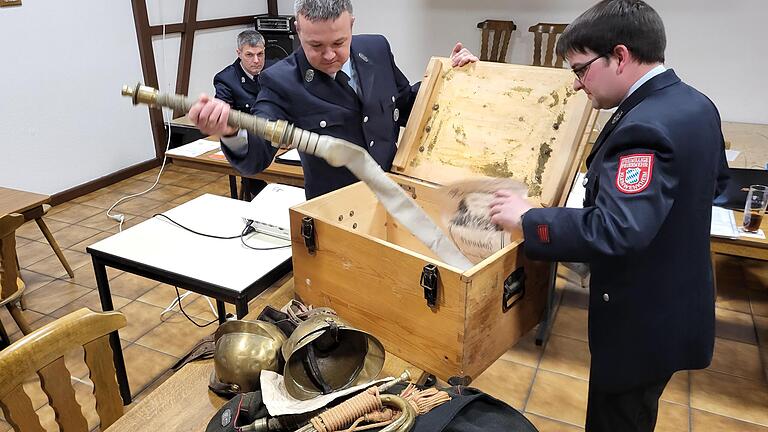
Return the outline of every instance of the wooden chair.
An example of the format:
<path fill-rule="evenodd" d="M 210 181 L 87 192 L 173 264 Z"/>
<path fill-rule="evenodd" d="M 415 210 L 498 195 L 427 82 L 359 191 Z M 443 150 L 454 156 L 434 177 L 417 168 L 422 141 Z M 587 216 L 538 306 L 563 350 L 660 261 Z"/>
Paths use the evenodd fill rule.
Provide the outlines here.
<path fill-rule="evenodd" d="M 19 274 L 19 266 L 16 251 L 15 231 L 25 222 L 24 216 L 16 213 L 0 216 L 0 306 L 5 306 L 24 335 L 31 332 L 30 326 L 25 319 L 18 304 L 24 291 L 25 285 Z M 0 322 L 0 340 L 4 346 L 10 345 L 10 340 L 4 327 Z"/>
<path fill-rule="evenodd" d="M 555 53 L 556 42 L 559 35 L 563 33 L 568 24 L 539 23 L 530 27 L 528 31 L 534 33 L 534 52 L 532 65 L 548 67 L 562 68 L 564 60 L 564 58 Z M 547 33 L 547 47 L 542 61 L 542 53 L 543 37 Z"/>
<path fill-rule="evenodd" d="M 82 346 L 85 352 L 84 360 L 89 369 L 101 430 L 105 429 L 123 415 L 123 407 L 117 383 L 112 351 L 109 342 L 109 334 L 126 325 L 126 318 L 120 312 L 98 313 L 84 308 L 63 317 L 31 333 L 0 352 L 0 405 L 7 421 L 15 431 L 44 431 L 29 396 L 24 392 L 23 383 L 36 373 L 40 378 L 41 387 L 55 413 L 56 421 L 62 431 L 88 432 L 89 428 L 81 407 L 76 400 L 70 373 L 64 362 L 64 355 Z"/>
<path fill-rule="evenodd" d="M 512 31 L 516 30 L 516 25 L 511 21 L 486 20 L 477 24 L 477 28 L 482 30 L 481 50 L 480 61 L 487 61 L 504 63 L 508 49 Z M 493 32 L 493 39 L 489 55 L 489 45 L 491 34 Z"/>
<path fill-rule="evenodd" d="M 43 217 L 51 208 L 49 204 L 50 196 L 19 190 L 0 187 L 0 215 L 15 213 L 23 214 L 27 221 L 34 219 L 40 229 L 61 263 L 67 272 L 70 278 L 74 278 L 74 273 L 62 251 L 45 222 Z"/>

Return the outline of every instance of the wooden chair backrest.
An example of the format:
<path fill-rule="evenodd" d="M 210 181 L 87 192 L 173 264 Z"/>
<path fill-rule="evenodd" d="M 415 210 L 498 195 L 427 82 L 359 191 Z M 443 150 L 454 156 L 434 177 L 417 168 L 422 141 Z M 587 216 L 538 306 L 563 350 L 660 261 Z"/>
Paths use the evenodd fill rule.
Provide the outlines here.
<path fill-rule="evenodd" d="M 99 313 L 83 308 L 59 319 L 31 333 L 0 352 L 0 404 L 6 420 L 16 432 L 44 432 L 29 396 L 24 392 L 23 383 L 31 376 L 38 374 L 42 387 L 54 412 L 61 432 L 88 432 L 88 423 L 76 399 L 70 373 L 64 362 L 64 355 L 70 351 L 83 347 L 85 354 L 84 360 L 89 369 L 101 430 L 105 429 L 123 415 L 123 407 L 117 383 L 112 350 L 109 343 L 109 333 L 126 326 L 125 316 L 119 312 Z"/>
<path fill-rule="evenodd" d="M 564 61 L 563 57 L 556 55 L 555 48 L 557 39 L 564 31 L 568 24 L 539 23 L 530 27 L 528 31 L 534 33 L 534 52 L 532 65 L 539 66 L 562 68 Z M 542 50 L 544 34 L 548 35 L 547 40 L 547 44 L 543 60 L 542 57 Z"/>
<path fill-rule="evenodd" d="M 16 252 L 16 245 L 15 232 L 25 221 L 22 215 L 13 213 L 0 216 L 0 300 L 5 299 L 16 293 L 22 285 L 20 282 L 18 260 Z"/>
<path fill-rule="evenodd" d="M 480 61 L 487 61 L 504 63 L 505 62 L 511 36 L 511 33 L 517 28 L 513 21 L 487 20 L 477 24 L 477 28 L 482 29 L 481 50 Z M 492 44 L 490 44 L 491 33 L 493 33 L 493 39 Z M 489 44 L 491 45 L 489 54 Z"/>

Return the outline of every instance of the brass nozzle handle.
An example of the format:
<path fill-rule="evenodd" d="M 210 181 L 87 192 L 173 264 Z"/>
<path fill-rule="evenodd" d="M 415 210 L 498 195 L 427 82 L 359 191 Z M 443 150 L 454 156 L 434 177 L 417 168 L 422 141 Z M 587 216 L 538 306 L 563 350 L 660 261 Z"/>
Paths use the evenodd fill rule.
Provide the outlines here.
<path fill-rule="evenodd" d="M 230 126 L 240 129 L 244 129 L 270 142 L 273 147 L 294 149 L 295 148 L 304 153 L 315 154 L 321 135 L 303 130 L 284 120 L 273 121 L 260 117 L 234 110 L 231 110 L 227 122 Z M 167 107 L 182 112 L 187 113 L 197 100 L 182 95 L 161 93 L 156 89 L 138 84 L 132 87 L 124 84 L 121 95 L 131 97 L 134 105 L 144 104 L 156 107 Z"/>

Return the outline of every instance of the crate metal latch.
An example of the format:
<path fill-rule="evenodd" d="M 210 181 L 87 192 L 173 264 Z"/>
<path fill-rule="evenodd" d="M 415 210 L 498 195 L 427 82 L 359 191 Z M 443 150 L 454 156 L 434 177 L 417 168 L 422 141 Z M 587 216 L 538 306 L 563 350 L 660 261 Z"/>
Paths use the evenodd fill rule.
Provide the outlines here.
<path fill-rule="evenodd" d="M 302 223 L 301 234 L 304 239 L 305 246 L 306 246 L 310 255 L 314 255 L 316 248 L 316 243 L 314 222 L 313 218 L 307 216 L 302 218 Z"/>
<path fill-rule="evenodd" d="M 524 267 L 520 267 L 509 275 L 504 281 L 502 306 L 503 312 L 507 312 L 517 303 L 522 300 L 525 294 L 525 284 L 526 276 L 524 271 Z"/>
<path fill-rule="evenodd" d="M 434 264 L 429 264 L 423 267 L 420 282 L 421 286 L 424 290 L 424 297 L 427 301 L 427 305 L 431 308 L 435 307 L 436 305 L 438 294 L 438 280 L 439 276 L 438 269 Z"/>

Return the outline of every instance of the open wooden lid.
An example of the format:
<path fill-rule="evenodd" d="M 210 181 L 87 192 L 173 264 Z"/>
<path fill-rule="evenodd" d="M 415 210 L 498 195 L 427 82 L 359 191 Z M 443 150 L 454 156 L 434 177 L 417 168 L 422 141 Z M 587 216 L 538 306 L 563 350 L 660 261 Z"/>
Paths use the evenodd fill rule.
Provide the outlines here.
<path fill-rule="evenodd" d="M 574 161 L 591 109 L 591 103 L 583 92 L 572 90 L 573 74 L 565 69 L 482 62 L 455 69 L 447 58 L 432 58 L 430 62 L 393 163 L 392 172 L 439 184 L 444 184 L 467 178 L 488 177 L 511 177 L 529 185 L 529 194 L 548 206 L 557 203 L 563 191 L 567 175 Z"/>

